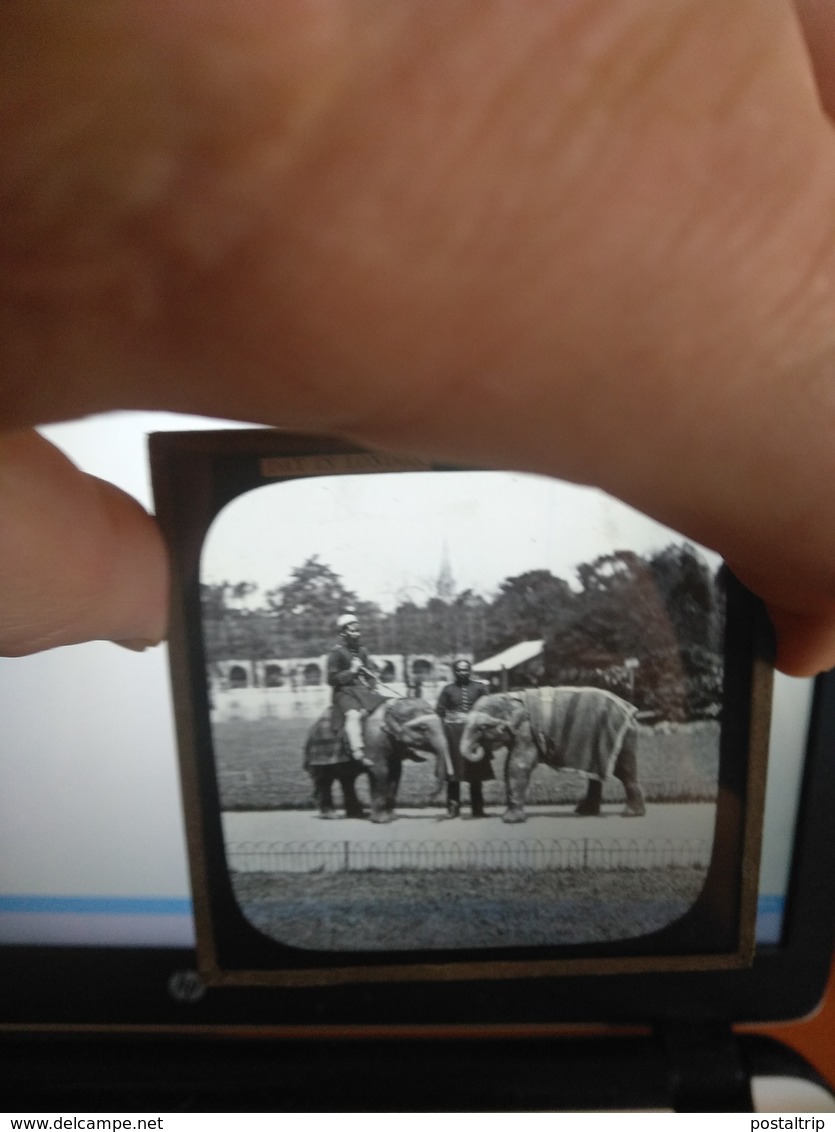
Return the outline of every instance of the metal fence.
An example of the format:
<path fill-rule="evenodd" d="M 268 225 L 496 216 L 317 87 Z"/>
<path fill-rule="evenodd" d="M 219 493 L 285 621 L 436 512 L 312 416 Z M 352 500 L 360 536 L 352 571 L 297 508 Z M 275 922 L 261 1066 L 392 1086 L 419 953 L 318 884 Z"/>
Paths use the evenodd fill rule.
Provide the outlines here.
<path fill-rule="evenodd" d="M 643 870 L 676 867 L 708 868 L 713 843 L 704 839 L 603 839 L 586 837 L 527 840 L 443 841 L 438 840 L 361 842 L 348 840 L 271 842 L 242 842 L 227 846 L 227 857 L 231 870 L 241 872 L 296 873 L 378 870 L 448 870 L 452 869 L 523 870 Z"/>

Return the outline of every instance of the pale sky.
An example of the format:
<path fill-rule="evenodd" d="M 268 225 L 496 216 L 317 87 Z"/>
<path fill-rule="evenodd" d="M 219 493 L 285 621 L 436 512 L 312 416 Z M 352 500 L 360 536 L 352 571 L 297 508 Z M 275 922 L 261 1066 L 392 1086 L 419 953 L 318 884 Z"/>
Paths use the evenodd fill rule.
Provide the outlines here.
<path fill-rule="evenodd" d="M 572 582 L 577 565 L 620 548 L 647 554 L 684 539 L 675 533 L 596 490 L 578 487 L 544 477 L 502 472 L 409 473 L 335 476 L 268 484 L 237 498 L 217 516 L 204 544 L 200 579 L 207 583 L 253 581 L 266 591 L 288 582 L 291 570 L 313 555 L 332 568 L 360 599 L 374 601 L 387 610 L 408 597 L 421 604 L 432 594 L 446 553 L 457 592 L 470 588 L 489 597 L 504 578 L 542 567 Z"/>
<path fill-rule="evenodd" d="M 683 537 L 597 490 L 519 473 L 463 472 L 330 477 L 270 484 L 236 499 L 217 517 L 204 546 L 202 581 L 255 581 L 263 591 L 286 583 L 293 568 L 317 553 L 362 598 L 389 608 L 404 596 L 423 603 L 436 583 L 446 547 L 457 591 L 471 588 L 489 597 L 503 578 L 541 567 L 571 582 L 577 565 L 619 548 L 650 554 Z M 86 470 L 109 479 L 152 507 L 146 450 L 149 431 L 235 427 L 241 424 L 163 413 L 116 413 L 49 427 L 42 430 Z M 715 554 L 704 552 L 714 568 L 720 562 Z"/>

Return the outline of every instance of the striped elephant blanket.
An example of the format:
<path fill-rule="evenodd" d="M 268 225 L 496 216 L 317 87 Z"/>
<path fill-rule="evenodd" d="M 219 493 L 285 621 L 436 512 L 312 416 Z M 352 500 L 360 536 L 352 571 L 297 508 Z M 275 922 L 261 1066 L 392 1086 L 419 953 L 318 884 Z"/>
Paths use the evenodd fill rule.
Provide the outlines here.
<path fill-rule="evenodd" d="M 541 759 L 554 768 L 573 769 L 601 779 L 609 775 L 627 732 L 635 726 L 636 708 L 613 693 L 592 687 L 539 687 L 516 694 L 522 701 L 529 715 L 533 739 Z"/>

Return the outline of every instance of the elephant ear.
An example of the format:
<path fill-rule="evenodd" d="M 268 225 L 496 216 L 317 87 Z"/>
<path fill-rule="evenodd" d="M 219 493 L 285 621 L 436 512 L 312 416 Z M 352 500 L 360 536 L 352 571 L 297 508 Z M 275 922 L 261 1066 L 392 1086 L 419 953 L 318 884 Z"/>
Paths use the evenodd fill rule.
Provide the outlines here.
<path fill-rule="evenodd" d="M 528 714 L 524 699 L 517 695 L 510 693 L 499 693 L 482 699 L 477 702 L 476 712 L 485 712 L 492 720 L 500 720 L 507 723 L 513 731 L 526 719 Z"/>
<path fill-rule="evenodd" d="M 427 714 L 427 705 L 421 701 L 402 699 L 393 699 L 386 704 L 385 711 L 385 718 L 382 726 L 384 731 L 391 738 L 401 743 L 405 742 L 404 726 L 412 719 L 418 716 Z"/>
<path fill-rule="evenodd" d="M 510 696 L 511 704 L 509 723 L 515 733 L 522 723 L 526 722 L 530 718 L 530 713 L 525 699 L 517 696 Z"/>

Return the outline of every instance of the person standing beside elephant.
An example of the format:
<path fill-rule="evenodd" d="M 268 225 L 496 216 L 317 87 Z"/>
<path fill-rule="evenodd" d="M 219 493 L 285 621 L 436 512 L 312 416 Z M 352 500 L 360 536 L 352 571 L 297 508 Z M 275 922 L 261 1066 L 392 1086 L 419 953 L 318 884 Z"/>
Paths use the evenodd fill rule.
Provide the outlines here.
<path fill-rule="evenodd" d="M 385 698 L 376 691 L 377 670 L 366 649 L 361 643 L 361 632 L 356 616 L 346 612 L 337 621 L 341 641 L 330 653 L 327 664 L 328 682 L 333 690 L 332 724 L 335 732 L 344 732 L 353 758 L 367 767 L 371 764 L 366 757 L 362 722 L 363 716 L 381 704 Z"/>
<path fill-rule="evenodd" d="M 453 665 L 454 682 L 446 685 L 441 692 L 435 709 L 443 721 L 451 758 L 447 782 L 447 812 L 450 817 L 456 817 L 460 814 L 461 782 L 465 781 L 469 784 L 471 810 L 474 818 L 485 817 L 482 783 L 494 777 L 490 761 L 486 758 L 476 763 L 464 761 L 460 753 L 460 741 L 469 712 L 477 701 L 489 692 L 485 685 L 472 679 L 472 666 L 466 659 L 459 659 Z"/>

